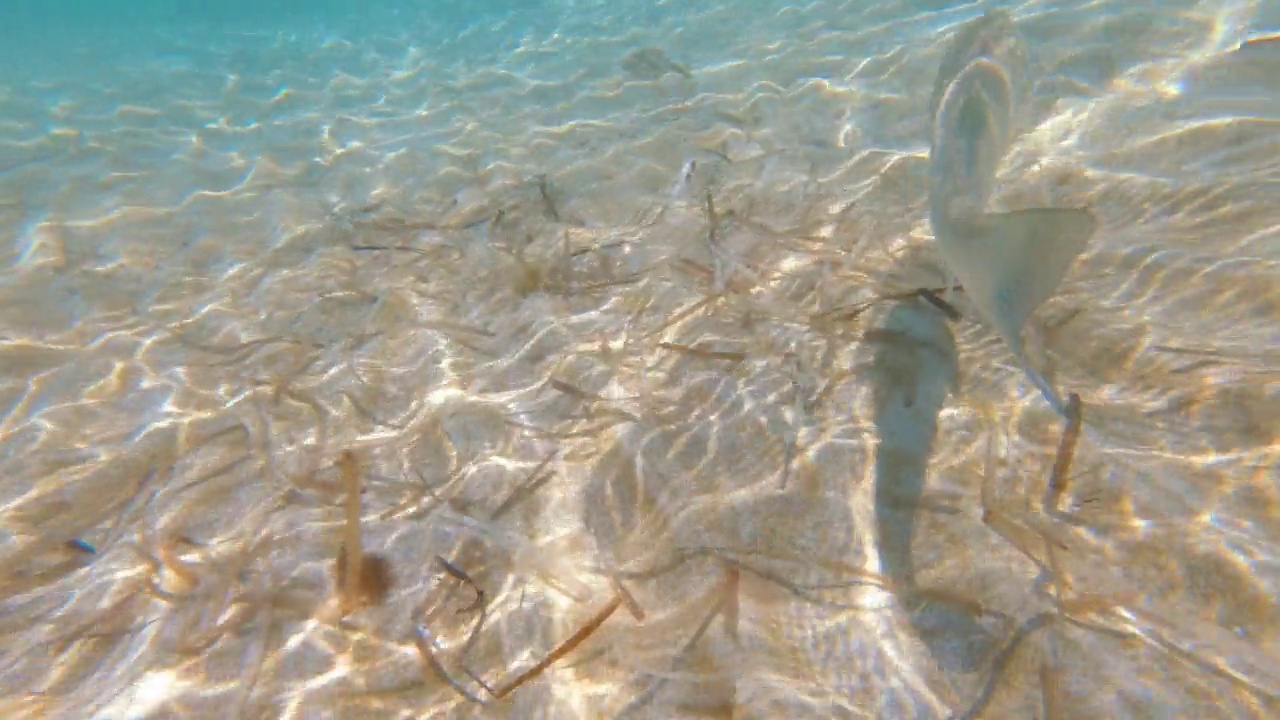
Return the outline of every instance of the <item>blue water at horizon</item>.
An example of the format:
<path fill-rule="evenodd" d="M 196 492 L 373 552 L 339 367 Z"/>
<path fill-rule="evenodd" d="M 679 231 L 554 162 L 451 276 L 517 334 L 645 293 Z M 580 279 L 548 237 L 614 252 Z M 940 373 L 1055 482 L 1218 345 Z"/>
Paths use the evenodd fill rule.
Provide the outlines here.
<path fill-rule="evenodd" d="M 475 26 L 523 27 L 539 21 L 550 28 L 559 20 L 558 3 L 508 0 L 407 2 L 403 0 L 275 0 L 268 2 L 233 0 L 211 3 L 194 0 L 139 0 L 135 2 L 94 2 L 90 0 L 16 0 L 0 4 L 0 85 L 41 78 L 45 72 L 64 76 L 81 68 L 92 74 L 103 72 L 105 64 L 123 66 L 135 61 L 147 62 L 172 51 L 174 42 L 193 47 L 247 42 L 261 44 L 262 40 L 313 38 L 317 43 L 336 37 L 349 41 L 392 37 L 423 46 L 442 45 Z M 511 23 L 512 18 L 528 18 L 528 22 Z"/>
<path fill-rule="evenodd" d="M 18 27 L 36 27 L 51 23 L 114 25 L 179 22 L 238 25 L 247 22 L 265 23 L 328 21 L 408 15 L 429 15 L 443 22 L 456 22 L 498 13 L 544 8 L 544 0 L 432 0 L 428 2 L 397 0 L 273 0 L 266 2 L 251 0 L 221 0 L 215 3 L 198 0 L 137 0 L 113 3 L 90 0 L 9 0 L 0 7 L 0 20 L 6 29 Z"/>

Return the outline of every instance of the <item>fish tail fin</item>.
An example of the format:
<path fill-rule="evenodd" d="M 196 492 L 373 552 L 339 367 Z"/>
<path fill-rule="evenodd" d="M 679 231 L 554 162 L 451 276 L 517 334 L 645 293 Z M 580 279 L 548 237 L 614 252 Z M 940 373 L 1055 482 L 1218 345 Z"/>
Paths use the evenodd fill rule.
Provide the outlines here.
<path fill-rule="evenodd" d="M 1029 380 L 1035 385 L 1051 408 L 1063 417 L 1067 417 L 1067 406 L 1057 391 L 1041 373 L 1032 366 L 1024 355 L 1019 360 L 1024 373 Z"/>
<path fill-rule="evenodd" d="M 1090 210 L 1071 208 L 1034 208 L 1005 213 L 983 214 L 963 222 L 963 232 L 973 240 L 965 243 L 964 253 L 972 255 L 967 264 L 983 276 L 973 297 L 1017 357 L 1026 374 L 1058 412 L 1065 413 L 1065 404 L 1044 377 L 1027 362 L 1021 343 L 1022 330 L 1033 311 L 1054 293 L 1070 268 L 1097 229 L 1097 219 Z"/>
<path fill-rule="evenodd" d="M 966 265 L 974 278 L 961 278 L 967 293 L 979 293 L 975 298 L 1007 341 L 1016 347 L 1022 328 L 1032 312 L 1054 292 L 1095 231 L 1098 224 L 1093 214 L 1085 209 L 1036 208 L 1005 213 L 981 214 L 958 223 L 957 229 L 966 237 L 962 242 Z"/>

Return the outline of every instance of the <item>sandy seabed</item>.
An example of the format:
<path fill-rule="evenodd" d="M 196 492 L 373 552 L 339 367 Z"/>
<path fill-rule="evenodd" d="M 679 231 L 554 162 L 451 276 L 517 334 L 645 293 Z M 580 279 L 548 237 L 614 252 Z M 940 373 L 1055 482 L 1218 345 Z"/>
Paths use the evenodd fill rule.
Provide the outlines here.
<path fill-rule="evenodd" d="M 1088 205 L 1102 229 L 1030 328 L 1037 360 L 1058 385 L 1081 396 L 1086 422 L 1058 508 L 1042 506 L 1063 428 L 993 334 L 958 300 L 957 323 L 909 293 L 944 279 L 924 214 L 928 95 L 946 36 L 983 9 L 917 10 L 895 3 L 735 4 L 683 11 L 677 3 L 574 3 L 555 17 L 545 5 L 434 43 L 407 32 L 156 35 L 159 50 L 84 69 L 92 51 L 0 85 L 0 692 L 4 718 L 936 718 L 1259 718 L 1280 716 L 1280 49 L 1280 12 L 1262 2 L 1030 2 L 1011 9 L 1035 53 L 1035 116 L 1002 172 L 1001 206 Z M 537 661 L 581 638 L 541 674 Z"/>

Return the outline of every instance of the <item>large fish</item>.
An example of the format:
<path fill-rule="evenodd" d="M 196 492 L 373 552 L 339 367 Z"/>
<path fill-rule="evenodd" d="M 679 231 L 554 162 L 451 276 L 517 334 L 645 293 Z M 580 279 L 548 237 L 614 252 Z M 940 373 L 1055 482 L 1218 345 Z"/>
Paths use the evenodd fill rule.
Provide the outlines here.
<path fill-rule="evenodd" d="M 1030 101 L 1026 50 L 1007 11 L 989 11 L 959 31 L 945 53 L 936 78 L 930 108 L 933 118 L 930 158 L 930 221 L 944 261 L 953 278 L 959 282 L 975 308 L 1000 333 L 1027 375 L 1057 412 L 1066 415 L 1066 404 L 1048 381 L 1030 364 L 1023 347 L 1022 330 L 1032 312 L 1053 293 L 1096 229 L 1097 221 L 1089 210 L 1073 208 L 1035 208 L 995 214 L 986 209 L 996 187 L 996 174 L 1017 133 Z"/>

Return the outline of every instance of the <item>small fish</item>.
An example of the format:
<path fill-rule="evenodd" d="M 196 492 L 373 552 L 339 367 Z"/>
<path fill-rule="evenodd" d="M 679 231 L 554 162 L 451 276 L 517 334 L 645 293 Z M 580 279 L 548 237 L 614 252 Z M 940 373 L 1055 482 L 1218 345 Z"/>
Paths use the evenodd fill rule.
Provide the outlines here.
<path fill-rule="evenodd" d="M 693 75 L 687 67 L 671 59 L 662 49 L 654 47 L 644 47 L 632 51 L 623 57 L 619 63 L 626 73 L 636 78 L 646 80 L 655 80 L 669 73 L 674 73 L 691 79 Z"/>
<path fill-rule="evenodd" d="M 933 117 L 930 157 L 929 211 L 931 224 L 944 262 L 980 314 L 996 329 L 1018 360 L 1025 373 L 1055 410 L 1065 416 L 1067 407 L 1059 394 L 1026 358 L 1021 333 L 1031 313 L 1053 293 L 1098 227 L 1090 210 L 1077 208 L 1035 208 L 1003 213 L 988 212 L 987 206 L 996 188 L 996 173 L 1017 134 L 1018 126 L 1029 103 L 1029 84 L 1025 76 L 1028 55 L 1006 11 L 989 11 L 957 33 L 941 61 L 930 106 Z"/>
<path fill-rule="evenodd" d="M 694 181 L 697 164 L 695 159 L 689 159 L 684 164 L 676 181 L 673 185 L 670 195 L 673 201 L 684 199 L 691 194 L 691 189 Z"/>
<path fill-rule="evenodd" d="M 67 542 L 68 548 L 87 554 L 97 554 L 96 548 L 85 540 L 78 538 L 73 538 Z"/>

